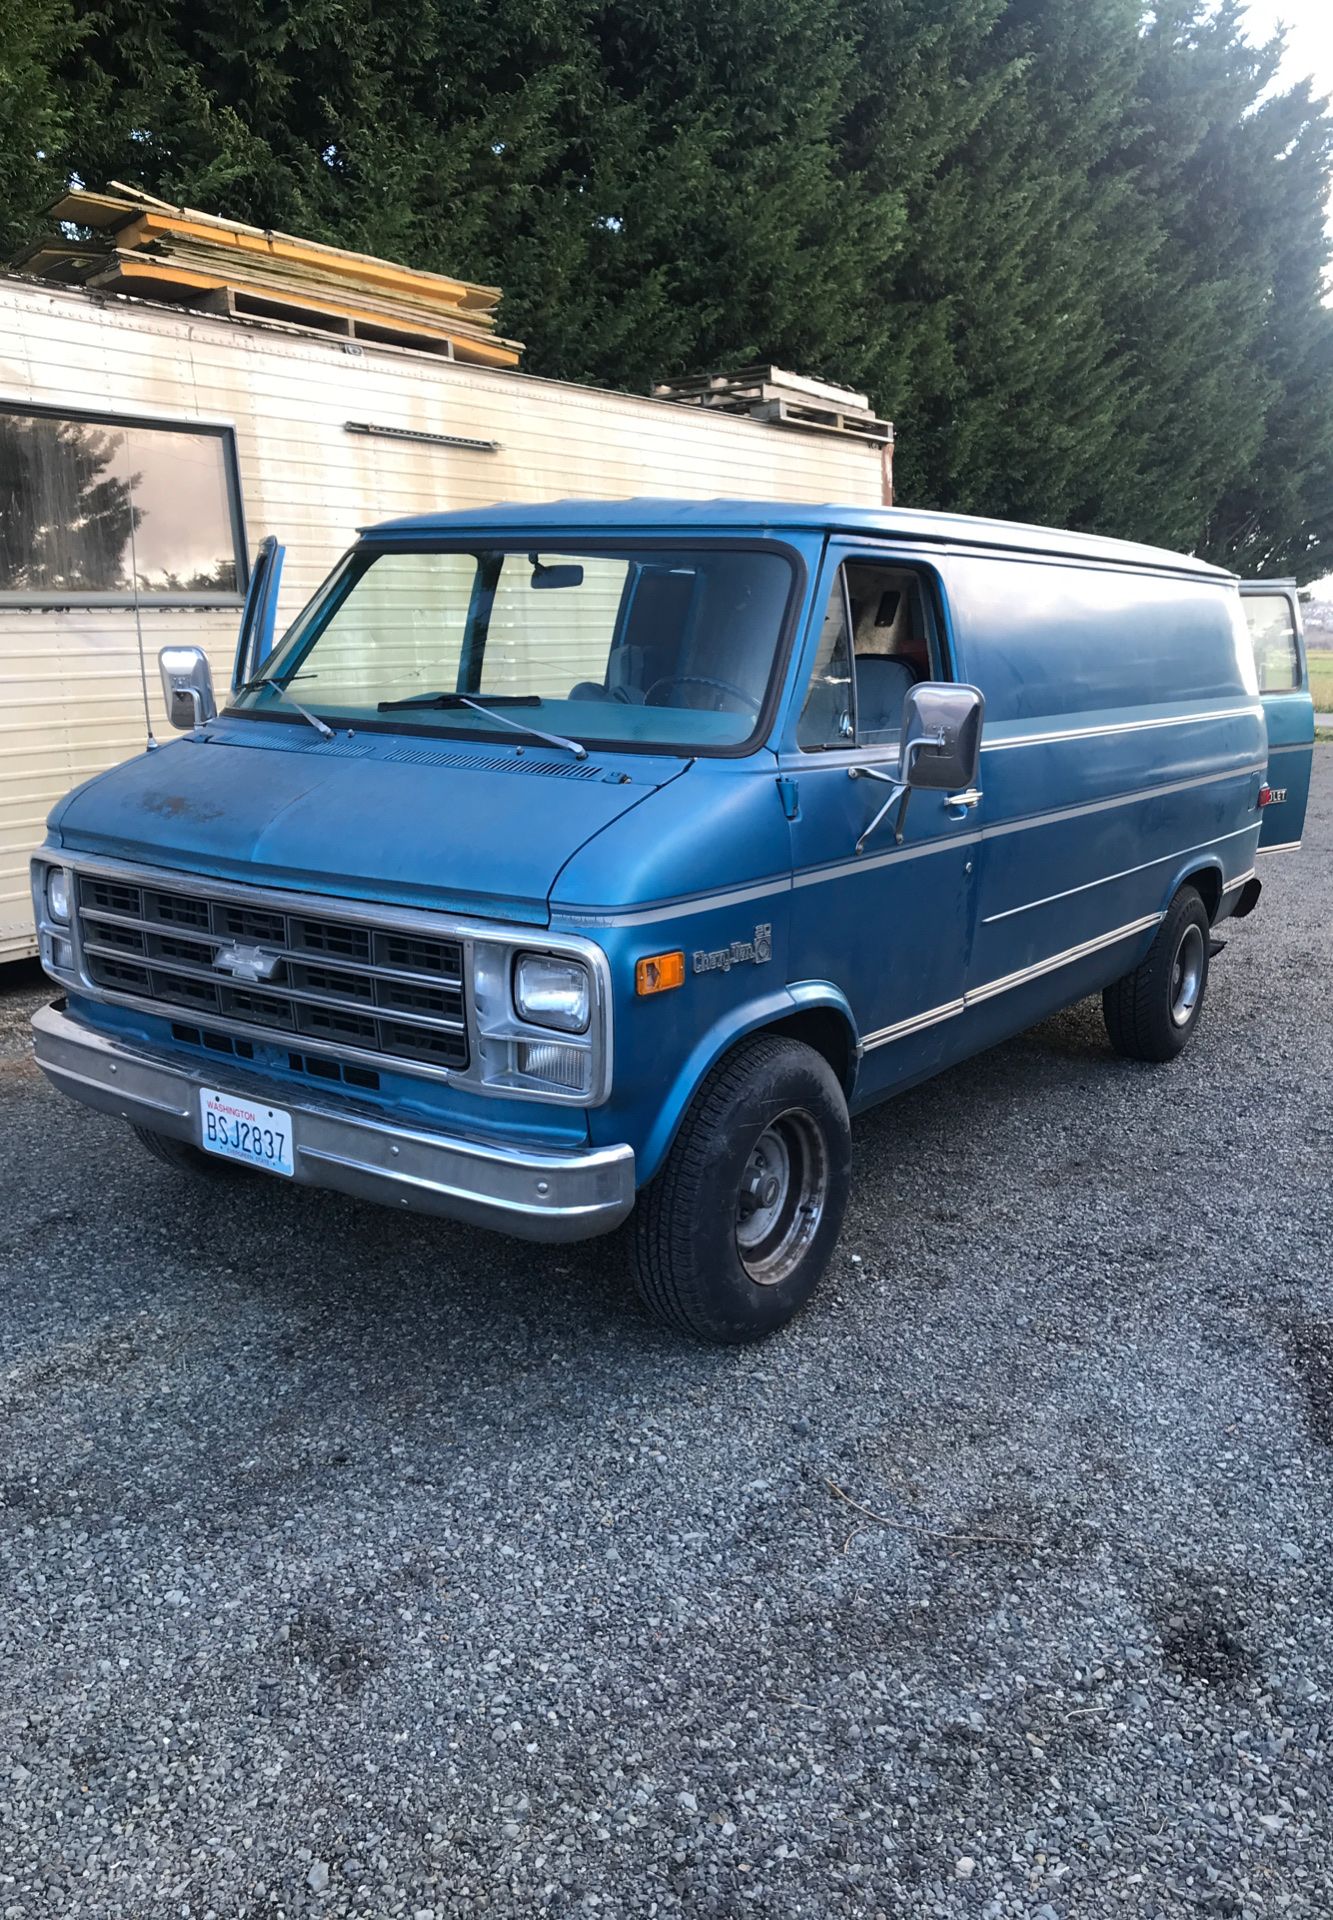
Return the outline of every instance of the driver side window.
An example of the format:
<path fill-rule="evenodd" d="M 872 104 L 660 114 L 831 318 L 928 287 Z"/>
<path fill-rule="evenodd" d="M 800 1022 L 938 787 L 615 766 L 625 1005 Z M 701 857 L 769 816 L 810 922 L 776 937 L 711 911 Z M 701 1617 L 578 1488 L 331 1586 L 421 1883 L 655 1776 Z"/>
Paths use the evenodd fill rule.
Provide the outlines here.
<path fill-rule="evenodd" d="M 797 730 L 798 746 L 810 752 L 854 744 L 877 745 L 895 741 L 900 733 L 903 701 L 914 683 L 943 677 L 934 616 L 923 578 L 911 569 L 851 560 L 841 566 L 830 594 L 810 682 Z"/>
<path fill-rule="evenodd" d="M 826 607 L 819 644 L 806 697 L 798 725 L 798 744 L 804 750 L 815 750 L 851 743 L 855 738 L 855 689 L 852 674 L 850 619 L 841 569 Z"/>

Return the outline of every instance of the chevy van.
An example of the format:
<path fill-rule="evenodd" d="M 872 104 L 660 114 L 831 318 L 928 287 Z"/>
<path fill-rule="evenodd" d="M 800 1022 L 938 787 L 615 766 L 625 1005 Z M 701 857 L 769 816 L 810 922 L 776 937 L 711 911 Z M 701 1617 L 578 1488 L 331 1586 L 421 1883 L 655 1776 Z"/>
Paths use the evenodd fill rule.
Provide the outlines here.
<path fill-rule="evenodd" d="M 642 1299 L 666 1321 L 710 1341 L 746 1341 L 782 1325 L 812 1294 L 836 1244 L 850 1187 L 852 1115 L 1096 992 L 1114 1050 L 1136 1061 L 1171 1061 L 1197 1030 L 1220 923 L 1254 907 L 1270 738 L 1237 581 L 1170 552 L 1007 523 L 907 511 L 644 500 L 506 507 L 416 517 L 369 528 L 275 647 L 272 637 L 279 550 L 267 542 L 249 588 L 228 703 L 218 713 L 203 654 L 166 648 L 160 661 L 170 715 L 183 735 L 78 788 L 54 809 L 32 879 L 42 958 L 63 996 L 34 1018 L 37 1060 L 58 1088 L 128 1123 L 157 1158 L 194 1174 L 239 1167 L 554 1242 L 606 1233 L 633 1216 L 629 1258 Z M 1300 839 L 1299 751 L 1285 755 L 1283 841 Z"/>

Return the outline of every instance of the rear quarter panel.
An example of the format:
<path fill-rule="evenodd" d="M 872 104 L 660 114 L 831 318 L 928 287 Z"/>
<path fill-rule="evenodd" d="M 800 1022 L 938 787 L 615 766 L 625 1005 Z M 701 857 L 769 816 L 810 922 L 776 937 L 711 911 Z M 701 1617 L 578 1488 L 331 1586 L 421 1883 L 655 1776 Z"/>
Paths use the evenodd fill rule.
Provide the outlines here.
<path fill-rule="evenodd" d="M 982 687 L 988 702 L 982 754 L 982 873 L 968 990 L 979 1010 L 972 1024 L 984 1044 L 1125 973 L 1146 951 L 1156 923 L 1182 879 L 1195 874 L 1210 898 L 1253 868 L 1260 821 L 1257 803 L 1266 757 L 1265 725 L 1250 662 L 1236 635 L 1234 587 L 1221 576 L 1173 577 L 1137 571 L 989 560 L 960 561 L 945 569 L 962 674 Z"/>

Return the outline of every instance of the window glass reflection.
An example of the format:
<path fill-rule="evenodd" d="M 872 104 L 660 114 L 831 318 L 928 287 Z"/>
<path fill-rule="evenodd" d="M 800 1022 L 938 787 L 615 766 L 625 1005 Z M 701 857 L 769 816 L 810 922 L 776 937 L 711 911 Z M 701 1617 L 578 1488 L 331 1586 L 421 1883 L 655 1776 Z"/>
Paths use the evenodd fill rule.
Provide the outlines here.
<path fill-rule="evenodd" d="M 238 593 L 240 580 L 225 441 L 221 433 L 128 425 L 0 410 L 0 591 L 44 596 L 62 594 L 125 594 Z"/>

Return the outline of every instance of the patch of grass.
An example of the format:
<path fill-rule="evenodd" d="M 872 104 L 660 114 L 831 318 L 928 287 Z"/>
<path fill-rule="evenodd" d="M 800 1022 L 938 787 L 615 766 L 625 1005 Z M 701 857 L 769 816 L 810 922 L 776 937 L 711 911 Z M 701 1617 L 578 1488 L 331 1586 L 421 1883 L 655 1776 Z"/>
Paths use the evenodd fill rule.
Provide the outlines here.
<path fill-rule="evenodd" d="M 1333 711 L 1333 649 L 1311 649 L 1308 654 L 1311 688 L 1316 710 L 1326 712 Z"/>

